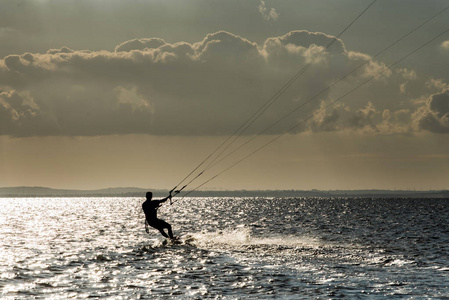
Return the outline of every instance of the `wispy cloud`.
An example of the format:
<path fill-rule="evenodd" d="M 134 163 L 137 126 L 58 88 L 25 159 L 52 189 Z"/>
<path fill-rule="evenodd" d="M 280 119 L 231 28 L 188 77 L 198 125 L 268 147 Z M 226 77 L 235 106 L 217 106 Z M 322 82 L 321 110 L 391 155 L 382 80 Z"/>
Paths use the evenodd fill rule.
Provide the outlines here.
<path fill-rule="evenodd" d="M 448 41 L 444 41 L 441 45 L 441 47 L 445 50 L 449 50 L 449 39 Z"/>
<path fill-rule="evenodd" d="M 274 8 L 267 8 L 265 2 L 262 0 L 260 0 L 260 5 L 258 6 L 258 10 L 265 20 L 270 21 L 277 21 L 279 16 L 279 15 Z"/>

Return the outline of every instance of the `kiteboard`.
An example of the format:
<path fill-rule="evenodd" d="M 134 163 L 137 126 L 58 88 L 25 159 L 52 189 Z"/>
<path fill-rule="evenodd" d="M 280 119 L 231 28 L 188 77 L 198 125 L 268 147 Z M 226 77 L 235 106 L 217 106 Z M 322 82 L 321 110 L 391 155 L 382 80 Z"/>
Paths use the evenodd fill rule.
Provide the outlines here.
<path fill-rule="evenodd" d="M 162 245 L 166 246 L 173 245 L 191 245 L 194 243 L 195 239 L 192 235 L 188 234 L 186 234 L 184 235 L 176 236 L 172 239 L 165 239 L 162 243 Z"/>

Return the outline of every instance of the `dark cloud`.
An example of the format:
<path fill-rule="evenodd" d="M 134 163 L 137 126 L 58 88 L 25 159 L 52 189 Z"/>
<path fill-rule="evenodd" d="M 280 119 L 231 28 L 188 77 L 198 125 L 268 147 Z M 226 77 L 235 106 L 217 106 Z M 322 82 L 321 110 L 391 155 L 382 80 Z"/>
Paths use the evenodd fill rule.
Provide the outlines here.
<path fill-rule="evenodd" d="M 432 95 L 428 100 L 426 106 L 421 108 L 415 115 L 417 121 L 420 128 L 431 132 L 438 133 L 449 133 L 449 91 L 447 90 L 444 92 Z"/>
<path fill-rule="evenodd" d="M 381 113 L 377 110 L 375 108 L 372 103 L 368 103 L 365 107 L 358 109 L 352 109 L 344 105 L 340 105 L 317 112 L 314 118 L 309 123 L 310 129 L 317 132 L 322 131 L 330 131 L 353 130 L 364 132 L 380 132 L 380 128 L 376 127 L 381 124 Z"/>
<path fill-rule="evenodd" d="M 199 59 L 209 60 L 220 60 L 225 62 L 234 61 L 245 61 L 256 58 L 260 55 L 256 43 L 253 43 L 248 40 L 224 31 L 219 31 L 219 32 L 207 35 L 203 41 L 194 45 L 198 54 Z"/>
<path fill-rule="evenodd" d="M 24 61 L 20 55 L 10 55 L 4 58 L 4 63 L 6 67 L 9 71 L 17 71 L 15 72 L 25 71 L 27 65 L 29 65 L 30 60 L 26 60 Z M 30 57 L 28 56 L 27 56 L 28 58 Z"/>
<path fill-rule="evenodd" d="M 429 105 L 429 109 L 439 118 L 446 117 L 449 113 L 449 91 L 446 91 L 446 92 L 438 94 L 432 95 L 429 100 L 428 105 Z"/>
<path fill-rule="evenodd" d="M 303 77 L 299 80 L 248 130 L 247 134 L 258 133 L 306 100 L 321 91 L 353 67 L 369 58 L 365 55 L 346 51 L 342 42 L 337 39 L 332 49 L 323 52 L 324 47 L 335 38 L 318 32 L 294 31 L 282 36 L 270 38 L 260 47 L 252 41 L 225 31 L 220 31 L 208 35 L 197 43 L 168 43 L 159 38 L 137 39 L 124 42 L 117 46 L 114 52 L 106 51 L 73 50 L 67 47 L 49 50 L 45 53 L 10 55 L 0 61 L 0 81 L 3 89 L 1 101 L 2 135 L 22 136 L 45 135 L 97 135 L 143 133 L 157 135 L 219 135 L 231 133 L 263 104 L 299 70 L 319 54 L 319 58 Z M 402 70 L 395 73 L 391 72 L 378 79 L 359 107 L 342 106 L 321 114 L 322 118 L 315 118 L 310 127 L 315 131 L 329 131 L 349 129 L 379 131 L 388 122 L 390 130 L 397 110 L 404 108 L 399 104 L 391 111 L 389 119 L 382 118 L 382 112 L 394 106 L 388 94 L 394 91 L 401 96 L 399 85 L 414 78 L 403 74 L 410 74 Z M 292 117 L 272 128 L 267 134 L 279 134 L 317 109 L 321 100 L 325 102 L 331 94 L 340 90 L 333 88 L 327 90 Z M 382 64 L 373 61 L 343 82 L 356 84 L 382 68 Z M 435 96 L 429 103 L 429 110 L 441 121 L 445 118 L 444 101 Z M 365 105 L 371 101 L 377 107 Z"/>
<path fill-rule="evenodd" d="M 51 49 L 47 51 L 47 54 L 51 54 L 68 53 L 74 53 L 75 51 L 67 47 L 62 47 L 59 49 Z"/>
<path fill-rule="evenodd" d="M 143 38 L 139 39 L 135 39 L 127 41 L 118 45 L 115 49 L 116 52 L 123 51 L 139 50 L 150 49 L 154 49 L 166 44 L 166 43 L 163 39 L 157 38 Z"/>
<path fill-rule="evenodd" d="M 29 95 L 25 93 L 24 94 L 20 94 L 15 91 L 0 91 L 0 135 L 21 135 L 21 132 L 29 132 L 32 136 L 36 131 L 36 126 L 44 126 L 45 121 L 40 118 L 38 114 L 39 108 Z"/>
<path fill-rule="evenodd" d="M 297 31 L 292 31 L 282 36 L 273 38 L 269 38 L 265 43 L 264 47 L 267 48 L 277 47 L 277 45 L 281 44 L 285 46 L 290 45 L 298 46 L 308 48 L 313 45 L 319 46 L 326 47 L 332 43 L 328 50 L 334 53 L 345 53 L 345 48 L 343 42 L 339 39 L 337 39 L 333 36 L 328 35 L 323 33 L 310 32 L 305 30 L 295 30 Z"/>

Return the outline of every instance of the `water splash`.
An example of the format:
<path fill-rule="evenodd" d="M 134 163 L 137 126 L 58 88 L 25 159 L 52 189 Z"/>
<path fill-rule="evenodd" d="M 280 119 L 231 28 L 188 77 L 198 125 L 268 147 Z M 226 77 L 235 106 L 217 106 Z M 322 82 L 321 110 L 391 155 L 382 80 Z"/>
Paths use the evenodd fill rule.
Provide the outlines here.
<path fill-rule="evenodd" d="M 234 230 L 223 230 L 211 232 L 207 232 L 192 234 L 195 240 L 195 244 L 205 246 L 209 245 L 236 246 L 262 246 L 285 247 L 293 248 L 296 247 L 320 247 L 325 244 L 317 238 L 304 236 L 285 235 L 281 235 L 266 237 L 260 237 L 252 236 L 251 232 L 251 228 L 243 225 L 239 225 Z"/>

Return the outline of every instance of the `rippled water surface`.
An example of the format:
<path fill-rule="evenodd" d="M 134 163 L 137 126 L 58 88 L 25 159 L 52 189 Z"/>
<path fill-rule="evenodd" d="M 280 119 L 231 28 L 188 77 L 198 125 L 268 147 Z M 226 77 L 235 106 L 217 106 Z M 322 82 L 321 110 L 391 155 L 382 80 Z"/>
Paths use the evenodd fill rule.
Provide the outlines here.
<path fill-rule="evenodd" d="M 345 199 L 273 199 L 251 198 L 186 198 L 171 206 L 167 205 L 160 209 L 159 216 L 172 224 L 176 235 L 188 235 L 193 238 L 180 245 L 167 244 L 155 229 L 146 234 L 141 206 L 143 198 L 25 198 L 0 199 L 0 298 L 7 299 L 50 298 L 57 299 L 97 297 L 120 299 L 192 298 L 245 299 L 265 299 L 336 298 L 340 297 L 353 298 L 444 298 L 449 296 L 449 200 Z"/>

